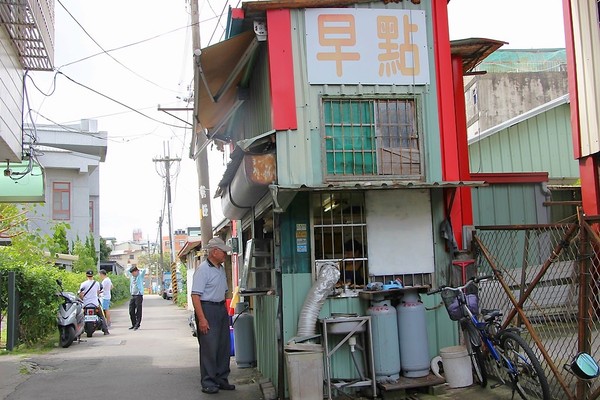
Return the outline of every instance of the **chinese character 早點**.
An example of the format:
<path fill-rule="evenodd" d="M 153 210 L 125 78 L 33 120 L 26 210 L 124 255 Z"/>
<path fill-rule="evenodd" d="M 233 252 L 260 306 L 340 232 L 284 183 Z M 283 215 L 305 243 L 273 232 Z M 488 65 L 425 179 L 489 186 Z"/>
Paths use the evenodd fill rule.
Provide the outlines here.
<path fill-rule="evenodd" d="M 342 51 L 342 47 L 351 47 L 356 45 L 356 36 L 354 15 L 346 14 L 322 14 L 318 16 L 318 30 L 319 44 L 324 47 L 333 47 L 333 52 L 320 52 L 316 54 L 319 61 L 335 61 L 336 65 L 336 73 L 339 78 L 343 75 L 342 66 L 342 61 L 356 61 L 360 60 L 360 54 L 356 52 L 346 52 Z"/>

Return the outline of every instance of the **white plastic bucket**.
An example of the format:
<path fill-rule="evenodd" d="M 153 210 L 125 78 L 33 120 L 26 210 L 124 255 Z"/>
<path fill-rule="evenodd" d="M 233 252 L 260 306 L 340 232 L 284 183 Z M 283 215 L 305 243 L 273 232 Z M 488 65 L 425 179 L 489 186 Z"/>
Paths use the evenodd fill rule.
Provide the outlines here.
<path fill-rule="evenodd" d="M 451 388 L 457 388 L 469 386 L 473 384 L 473 378 L 470 359 L 467 350 L 465 346 L 453 346 L 440 349 L 440 356 L 435 357 L 431 363 L 434 374 L 440 377 L 439 371 L 436 364 L 441 360 L 443 364 L 445 377 L 443 377 Z"/>

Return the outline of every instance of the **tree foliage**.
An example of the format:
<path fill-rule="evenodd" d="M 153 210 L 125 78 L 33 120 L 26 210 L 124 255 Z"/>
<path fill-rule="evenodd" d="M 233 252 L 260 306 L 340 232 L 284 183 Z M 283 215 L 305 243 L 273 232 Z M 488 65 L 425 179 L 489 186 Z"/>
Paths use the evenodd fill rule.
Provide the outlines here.
<path fill-rule="evenodd" d="M 97 263 L 95 260 L 95 250 L 91 249 L 90 250 L 89 241 L 82 243 L 79 239 L 74 243 L 73 250 L 73 254 L 79 257 L 74 261 L 72 266 L 73 272 L 85 272 L 88 270 L 97 270 Z"/>
<path fill-rule="evenodd" d="M 100 237 L 100 252 L 99 257 L 101 262 L 105 262 L 109 261 L 110 257 L 111 249 L 104 238 Z"/>
<path fill-rule="evenodd" d="M 69 225 L 65 223 L 58 223 L 54 228 L 54 232 L 52 240 L 53 248 L 49 249 L 52 254 L 54 255 L 58 253 L 63 254 L 70 254 L 69 244 L 67 238 L 67 229 L 69 229 Z"/>

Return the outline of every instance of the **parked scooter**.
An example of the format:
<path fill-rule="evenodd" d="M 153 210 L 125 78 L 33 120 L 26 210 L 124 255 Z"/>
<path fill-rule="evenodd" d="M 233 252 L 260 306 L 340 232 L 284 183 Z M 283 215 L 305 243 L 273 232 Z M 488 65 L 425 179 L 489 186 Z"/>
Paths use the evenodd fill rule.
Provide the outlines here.
<path fill-rule="evenodd" d="M 91 304 L 86 304 L 84 307 L 84 317 L 85 325 L 84 329 L 87 337 L 92 337 L 93 333 L 98 330 L 104 330 L 106 335 L 108 331 L 104 326 L 105 317 L 102 308 L 99 304 L 95 306 Z"/>
<path fill-rule="evenodd" d="M 61 347 L 66 348 L 70 346 L 75 339 L 80 340 L 80 337 L 84 331 L 84 319 L 83 302 L 74 293 L 64 291 L 61 280 L 57 279 L 57 283 L 60 289 L 60 292 L 56 294 L 62 299 L 62 303 L 59 307 L 57 315 L 57 324 L 59 332 L 59 343 Z"/>

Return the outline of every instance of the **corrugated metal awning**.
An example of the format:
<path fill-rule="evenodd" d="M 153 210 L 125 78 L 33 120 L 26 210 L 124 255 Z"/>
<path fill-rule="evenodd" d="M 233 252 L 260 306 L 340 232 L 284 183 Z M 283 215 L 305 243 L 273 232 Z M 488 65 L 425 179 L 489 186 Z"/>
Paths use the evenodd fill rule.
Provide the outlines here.
<path fill-rule="evenodd" d="M 442 181 L 430 182 L 408 181 L 375 181 L 355 182 L 351 181 L 349 182 L 343 182 L 329 183 L 314 185 L 270 185 L 270 188 L 280 191 L 330 191 L 355 189 L 364 190 L 387 189 L 439 189 L 463 187 L 480 187 L 487 186 L 486 181 Z"/>
<path fill-rule="evenodd" d="M 237 87 L 243 76 L 245 67 L 258 46 L 258 42 L 253 31 L 247 31 L 232 38 L 202 49 L 197 67 L 199 71 L 200 79 L 196 114 L 202 127 L 209 130 L 218 130 L 231 116 L 231 112 L 237 108 L 239 101 Z"/>

